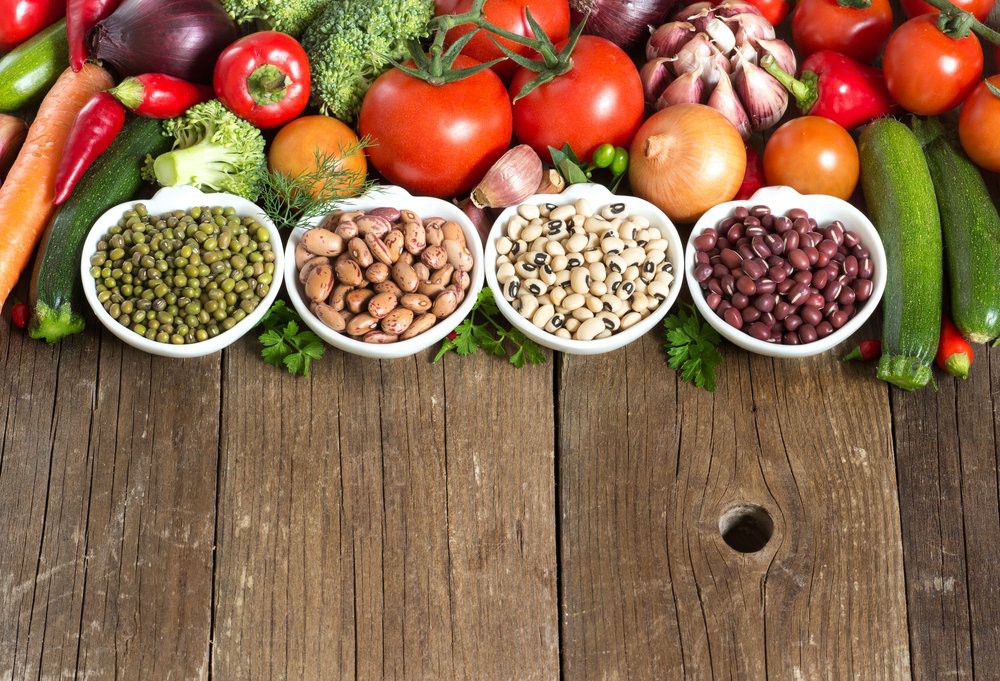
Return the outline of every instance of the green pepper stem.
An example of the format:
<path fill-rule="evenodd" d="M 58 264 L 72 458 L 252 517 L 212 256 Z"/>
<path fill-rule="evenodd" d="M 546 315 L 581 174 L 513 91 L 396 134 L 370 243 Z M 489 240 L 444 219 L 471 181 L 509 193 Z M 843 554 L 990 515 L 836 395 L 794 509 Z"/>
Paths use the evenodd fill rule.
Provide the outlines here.
<path fill-rule="evenodd" d="M 783 70 L 772 55 L 766 54 L 760 59 L 760 66 L 786 88 L 795 99 L 798 107 L 804 113 L 808 113 L 815 104 L 818 98 L 818 80 L 814 73 L 804 72 L 802 80 L 797 79 L 791 74 Z"/>

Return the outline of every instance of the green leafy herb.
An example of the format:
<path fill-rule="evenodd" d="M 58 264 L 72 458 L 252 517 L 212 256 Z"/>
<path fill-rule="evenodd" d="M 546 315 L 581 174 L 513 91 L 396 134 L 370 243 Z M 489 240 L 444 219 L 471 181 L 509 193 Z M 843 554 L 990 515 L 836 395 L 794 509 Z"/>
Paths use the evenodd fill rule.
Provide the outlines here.
<path fill-rule="evenodd" d="M 280 300 L 275 302 L 258 324 L 266 330 L 259 337 L 262 347 L 261 355 L 266 363 L 279 368 L 285 368 L 290 374 L 308 376 L 311 362 L 320 359 L 324 354 L 325 346 L 319 337 L 308 329 L 300 330 L 302 320 L 295 311 Z"/>
<path fill-rule="evenodd" d="M 719 335 L 708 323 L 701 319 L 694 307 L 690 305 L 681 305 L 676 312 L 666 317 L 664 321 L 664 335 L 669 367 L 681 372 L 681 379 L 714 393 L 716 388 L 715 369 L 724 359 L 718 349 L 721 339 Z"/>
<path fill-rule="evenodd" d="M 619 164 L 621 168 L 609 168 L 605 169 L 592 163 L 586 164 L 580 161 L 567 142 L 560 150 L 549 145 L 548 149 L 552 158 L 553 165 L 565 180 L 567 184 L 575 184 L 595 182 L 599 179 L 608 186 L 613 193 L 617 193 L 627 168 L 627 152 L 623 149 L 619 150 L 626 155 L 624 162 Z M 598 172 L 598 177 L 593 176 Z"/>
<path fill-rule="evenodd" d="M 460 356 L 466 356 L 481 350 L 497 357 L 507 357 L 509 362 L 517 368 L 521 368 L 528 364 L 543 364 L 546 359 L 542 349 L 518 330 L 501 323 L 502 318 L 491 290 L 484 289 L 479 294 L 470 314 L 443 343 L 434 360 L 436 364 L 448 351 L 453 351 Z M 508 348 L 513 348 L 513 353 L 509 352 Z"/>
<path fill-rule="evenodd" d="M 319 149 L 315 151 L 315 169 L 292 176 L 286 173 L 270 170 L 263 174 L 261 185 L 260 205 L 279 230 L 290 230 L 300 223 L 333 211 L 338 203 L 357 195 L 365 193 L 376 186 L 376 182 L 368 181 L 356 171 L 343 168 L 340 162 L 372 145 L 367 137 L 353 144 L 340 146 L 336 154 L 327 153 Z M 315 187 L 322 187 L 316 197 L 311 190 Z"/>

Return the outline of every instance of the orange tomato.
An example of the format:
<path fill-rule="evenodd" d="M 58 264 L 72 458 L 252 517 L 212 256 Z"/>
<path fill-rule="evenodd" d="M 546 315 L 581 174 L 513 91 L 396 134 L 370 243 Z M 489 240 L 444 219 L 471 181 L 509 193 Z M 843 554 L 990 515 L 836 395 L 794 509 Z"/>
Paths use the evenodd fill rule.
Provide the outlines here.
<path fill-rule="evenodd" d="M 960 113 L 958 130 L 961 143 L 968 156 L 980 167 L 993 172 L 1000 172 L 1000 137 L 997 133 L 1000 128 L 1000 97 L 992 92 L 983 80 L 975 89 L 965 102 Z M 1000 74 L 986 80 L 995 87 L 1000 88 Z"/>
<path fill-rule="evenodd" d="M 816 116 L 804 116 L 787 122 L 776 130 L 766 145 L 763 160 L 767 185 L 787 185 L 804 194 L 825 194 L 848 200 L 853 194 L 859 178 L 860 167 L 857 146 L 849 133 L 839 125 L 825 118 Z"/>
<path fill-rule="evenodd" d="M 329 195 L 340 197 L 353 196 L 361 188 L 367 173 L 367 161 L 363 150 L 359 149 L 359 139 L 351 128 L 337 119 L 322 115 L 312 115 L 296 119 L 281 128 L 272 142 L 268 158 L 269 169 L 294 177 L 314 172 L 318 169 L 317 155 L 340 157 L 337 169 L 350 173 L 332 187 L 327 186 L 328 182 L 315 182 L 310 191 L 314 198 Z M 343 158 L 344 152 L 350 150 L 354 152 Z"/>

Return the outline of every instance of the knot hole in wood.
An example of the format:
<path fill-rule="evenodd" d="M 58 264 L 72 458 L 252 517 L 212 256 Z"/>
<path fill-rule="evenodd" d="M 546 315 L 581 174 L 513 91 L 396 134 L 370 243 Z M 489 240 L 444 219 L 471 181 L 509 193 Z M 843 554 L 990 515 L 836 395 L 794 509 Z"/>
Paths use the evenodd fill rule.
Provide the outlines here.
<path fill-rule="evenodd" d="M 719 520 L 719 531 L 723 539 L 728 546 L 736 551 L 743 553 L 756 553 L 765 547 L 773 535 L 774 531 L 774 522 L 767 510 L 757 504 L 744 503 L 735 506 L 723 513 Z"/>

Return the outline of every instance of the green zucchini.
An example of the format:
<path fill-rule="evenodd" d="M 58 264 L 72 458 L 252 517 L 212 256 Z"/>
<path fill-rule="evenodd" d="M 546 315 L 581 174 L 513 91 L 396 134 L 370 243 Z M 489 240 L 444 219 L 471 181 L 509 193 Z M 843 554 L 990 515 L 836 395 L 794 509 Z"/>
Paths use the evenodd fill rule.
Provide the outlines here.
<path fill-rule="evenodd" d="M 942 237 L 939 214 L 932 179 L 920 145 L 913 132 L 905 124 L 893 119 L 881 119 L 870 124 L 861 134 L 859 144 L 863 189 L 870 216 L 883 241 L 887 260 L 887 280 L 883 300 L 883 353 L 877 368 L 877 377 L 907 390 L 923 387 L 933 379 L 931 367 L 938 345 L 941 326 L 943 275 Z"/>
<path fill-rule="evenodd" d="M 951 304 L 951 317 L 960 331 L 973 342 L 984 343 L 1000 335 L 1000 217 L 981 174 L 937 119 L 914 119 L 912 125 L 923 147 L 935 187 L 942 225 Z"/>
<path fill-rule="evenodd" d="M 37 100 L 49 89 L 68 66 L 68 45 L 66 33 L 66 23 L 63 19 L 42 31 L 4 56 L 0 61 L 0 112 L 13 112 Z"/>
<path fill-rule="evenodd" d="M 170 149 L 170 140 L 163 135 L 158 120 L 131 116 L 110 147 L 96 159 L 74 189 L 73 193 L 51 220 L 41 241 L 31 282 L 30 296 L 32 315 L 29 332 L 33 338 L 54 342 L 65 336 L 82 331 L 84 327 L 83 311 L 87 307 L 80 279 L 80 261 L 83 242 L 97 218 L 110 208 L 132 198 L 142 183 L 141 169 L 147 155 L 155 156 Z"/>

